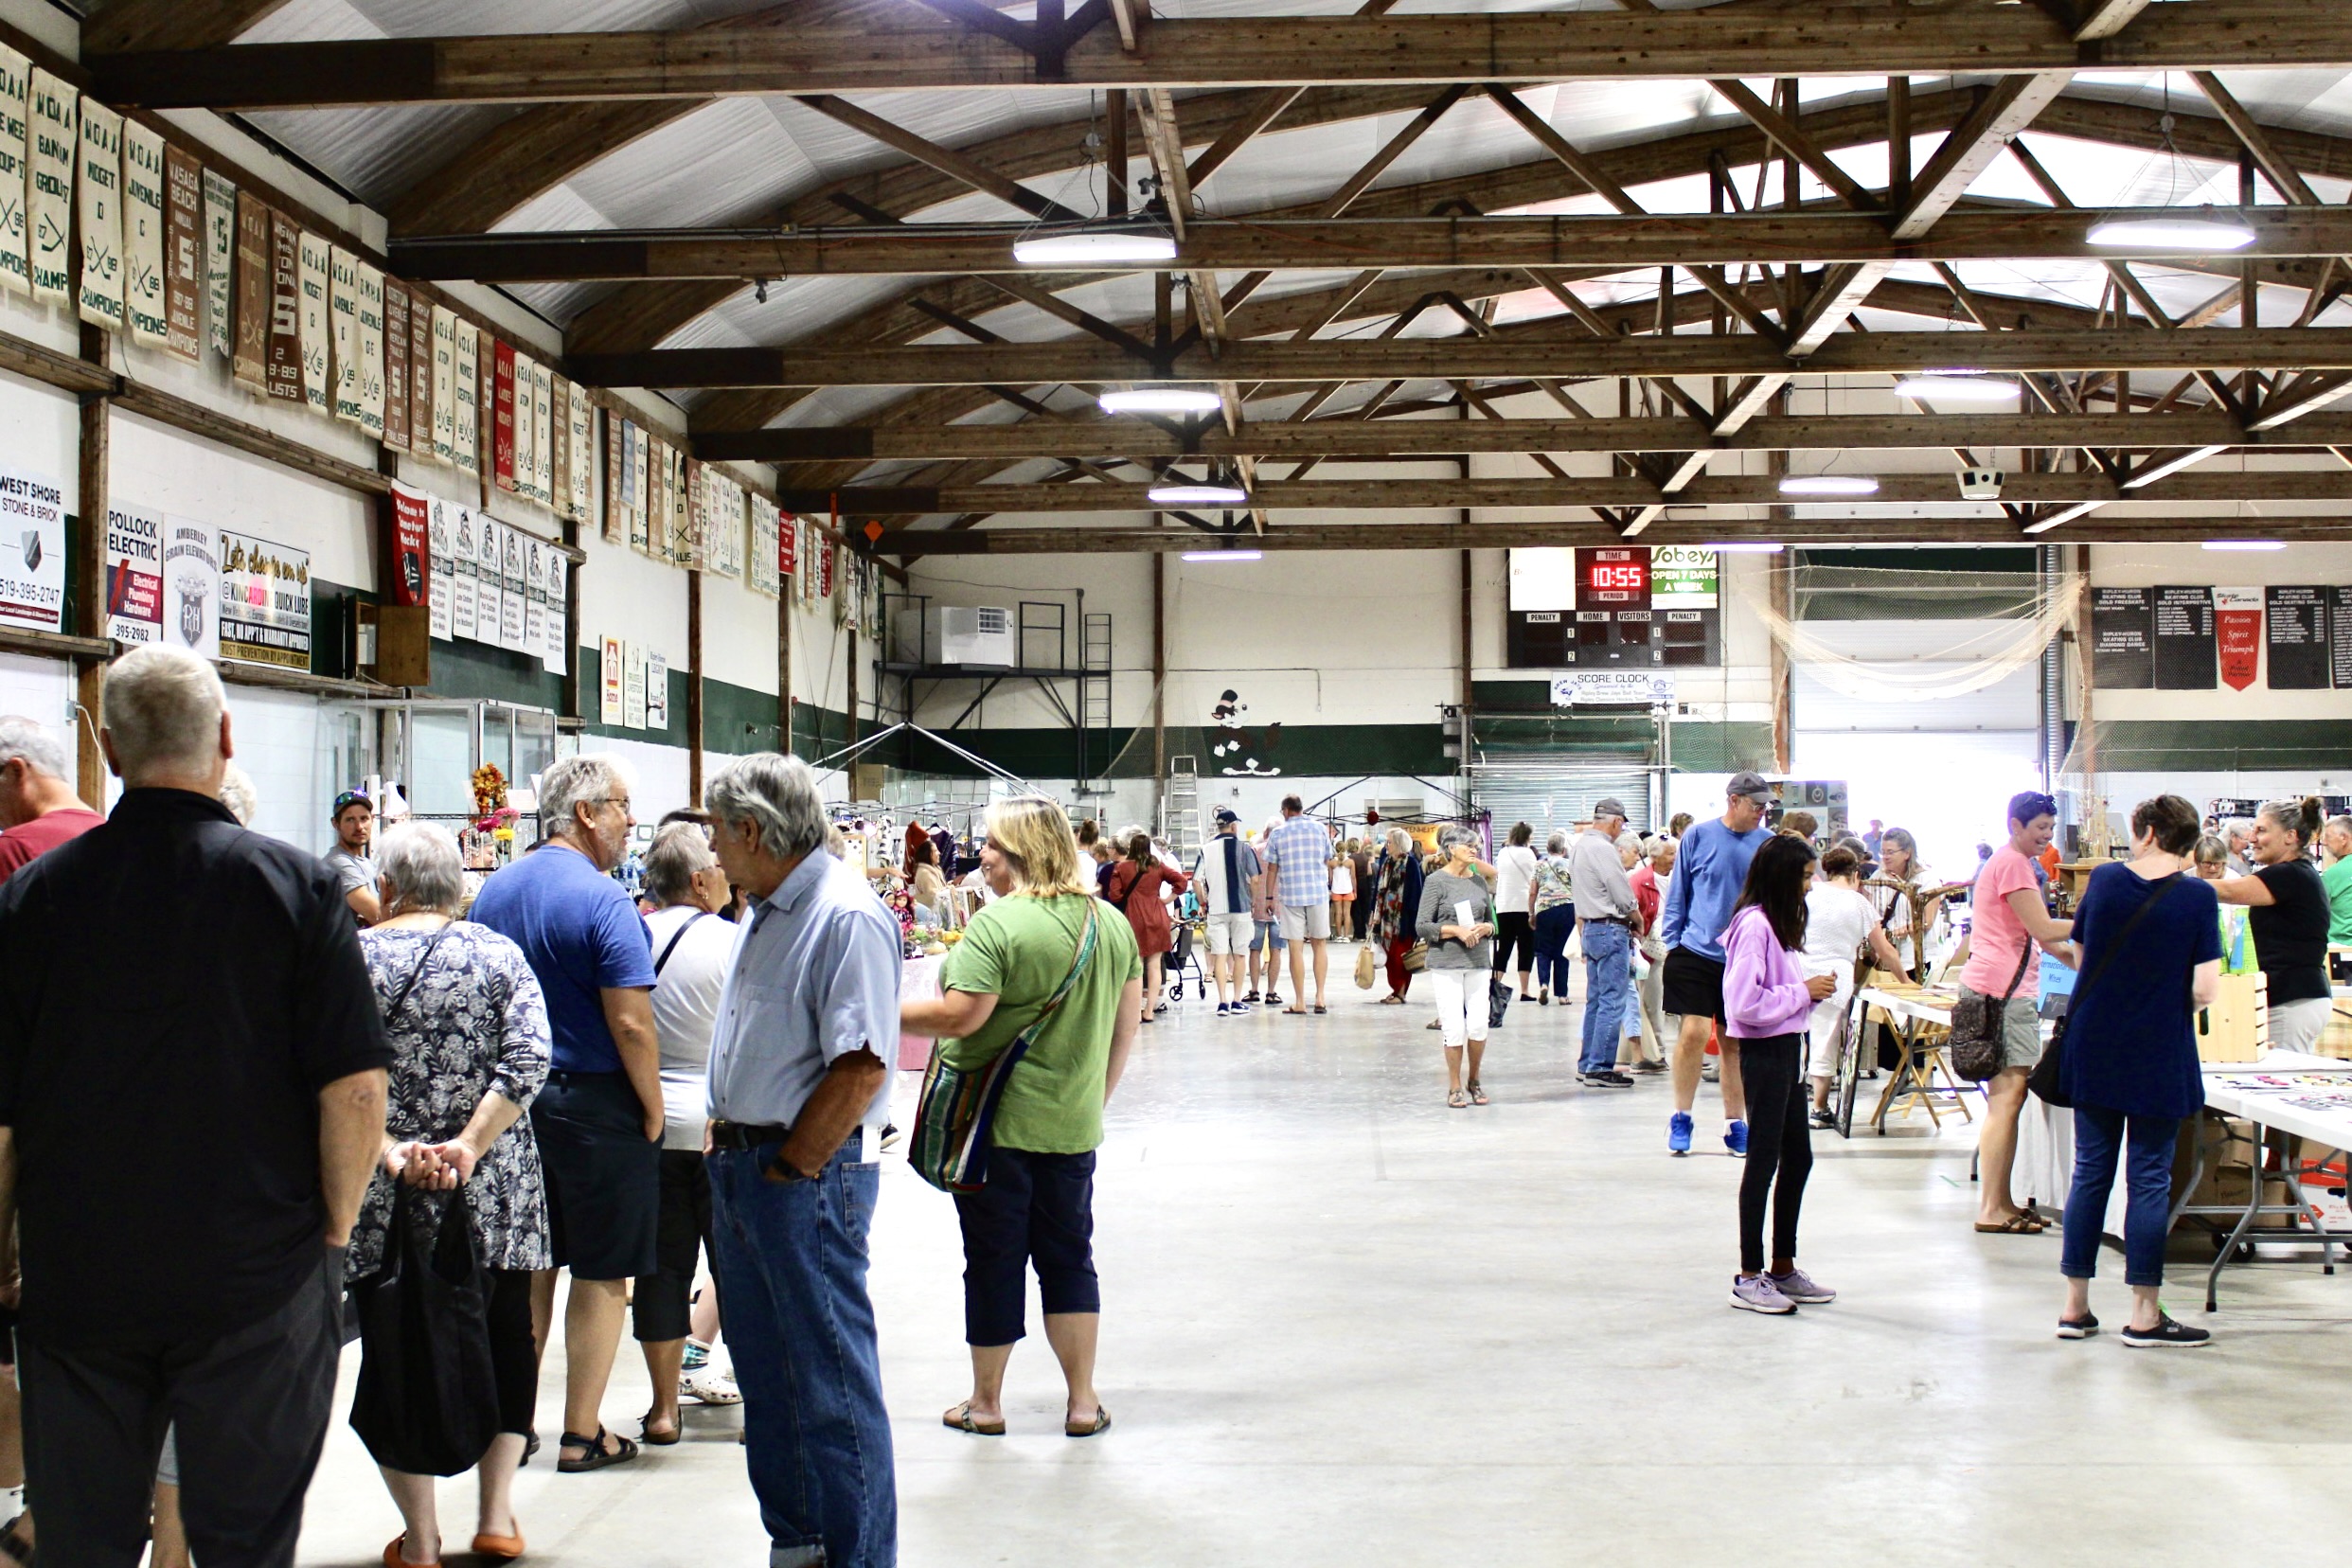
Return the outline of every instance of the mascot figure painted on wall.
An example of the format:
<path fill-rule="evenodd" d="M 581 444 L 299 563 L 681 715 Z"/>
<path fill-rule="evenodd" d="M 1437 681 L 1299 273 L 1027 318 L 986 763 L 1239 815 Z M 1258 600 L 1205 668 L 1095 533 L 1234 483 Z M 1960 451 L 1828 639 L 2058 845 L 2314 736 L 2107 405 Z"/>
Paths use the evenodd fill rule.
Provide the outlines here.
<path fill-rule="evenodd" d="M 1255 733 L 1243 724 L 1241 715 L 1249 710 L 1234 689 L 1225 689 L 1210 712 L 1217 733 L 1210 751 L 1227 776 L 1279 776 L 1283 769 L 1269 760 L 1269 755 L 1279 745 L 1281 723 L 1270 722 Z"/>

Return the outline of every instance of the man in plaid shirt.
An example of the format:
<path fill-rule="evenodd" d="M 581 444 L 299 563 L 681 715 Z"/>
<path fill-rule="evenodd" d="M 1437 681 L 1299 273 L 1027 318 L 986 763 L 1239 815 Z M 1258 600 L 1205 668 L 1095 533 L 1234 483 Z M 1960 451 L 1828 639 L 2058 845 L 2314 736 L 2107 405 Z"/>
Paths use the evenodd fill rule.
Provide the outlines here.
<path fill-rule="evenodd" d="M 1327 944 L 1330 934 L 1330 838 L 1323 823 L 1302 814 L 1301 797 L 1292 793 L 1282 800 L 1283 821 L 1269 832 L 1260 858 L 1275 874 L 1280 932 L 1288 944 L 1294 1002 L 1305 1002 L 1305 987 L 1302 944 L 1311 946 L 1315 991 L 1312 1012 L 1327 1013 Z M 1287 1014 L 1303 1015 L 1308 1008 L 1296 1005 L 1283 1009 Z"/>

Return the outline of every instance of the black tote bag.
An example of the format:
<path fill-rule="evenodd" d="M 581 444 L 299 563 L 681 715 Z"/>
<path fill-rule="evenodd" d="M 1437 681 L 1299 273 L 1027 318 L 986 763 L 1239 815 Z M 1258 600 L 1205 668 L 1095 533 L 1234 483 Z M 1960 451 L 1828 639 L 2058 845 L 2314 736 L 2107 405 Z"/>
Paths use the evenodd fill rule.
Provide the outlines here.
<path fill-rule="evenodd" d="M 462 1186 L 437 1204 L 403 1183 L 397 1185 L 381 1270 L 352 1285 L 364 1352 L 349 1423 L 379 1465 L 412 1474 L 453 1476 L 474 1467 L 499 1431 L 499 1408 L 486 1318 L 488 1281 L 473 1240 Z"/>

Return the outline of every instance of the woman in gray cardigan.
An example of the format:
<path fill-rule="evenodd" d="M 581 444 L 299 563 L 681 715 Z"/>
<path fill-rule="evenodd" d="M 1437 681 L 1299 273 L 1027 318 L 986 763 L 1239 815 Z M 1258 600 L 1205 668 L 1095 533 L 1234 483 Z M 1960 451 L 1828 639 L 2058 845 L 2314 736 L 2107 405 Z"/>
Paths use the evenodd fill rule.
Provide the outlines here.
<path fill-rule="evenodd" d="M 1448 1074 L 1448 1106 L 1458 1109 L 1488 1103 L 1480 1082 L 1480 1069 L 1488 1025 L 1488 998 L 1491 983 L 1491 937 L 1496 927 L 1490 880 L 1480 871 L 1477 836 L 1466 827 L 1451 826 L 1438 832 L 1438 846 L 1447 862 L 1425 877 L 1417 918 L 1417 933 L 1427 945 L 1425 971 L 1435 998 Z M 1465 1048 L 1469 1054 L 1467 1086 L 1462 1072 Z"/>

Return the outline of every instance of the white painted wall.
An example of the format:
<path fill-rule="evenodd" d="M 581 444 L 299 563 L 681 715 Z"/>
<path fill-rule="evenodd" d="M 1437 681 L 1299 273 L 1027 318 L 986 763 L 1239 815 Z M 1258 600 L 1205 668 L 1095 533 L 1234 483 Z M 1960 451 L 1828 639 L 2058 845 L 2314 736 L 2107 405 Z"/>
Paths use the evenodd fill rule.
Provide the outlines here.
<path fill-rule="evenodd" d="M 68 705 L 74 701 L 75 686 L 71 664 L 64 661 L 0 652 L 0 715 L 19 716 L 35 721 L 63 750 L 68 782 L 78 782 L 78 737 Z"/>

